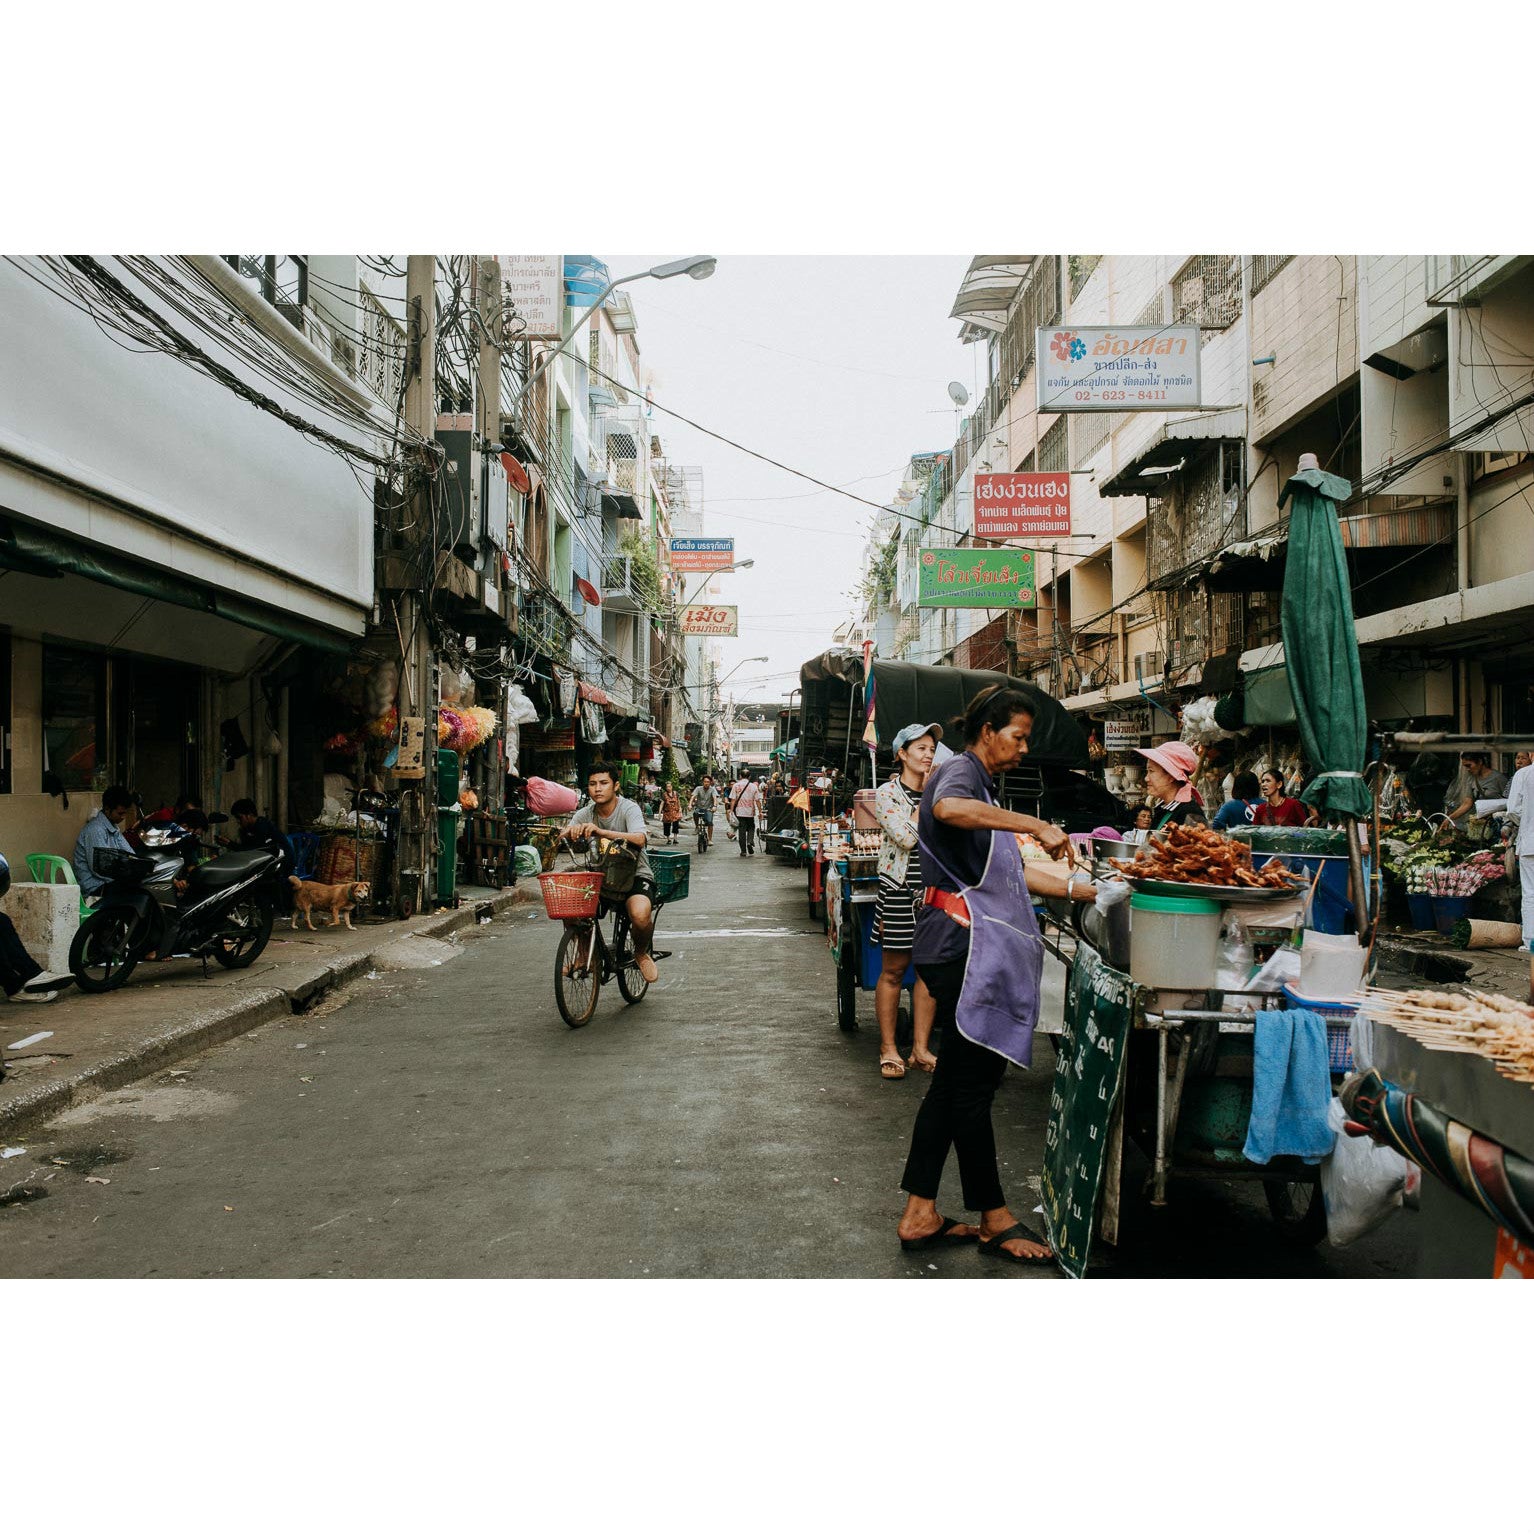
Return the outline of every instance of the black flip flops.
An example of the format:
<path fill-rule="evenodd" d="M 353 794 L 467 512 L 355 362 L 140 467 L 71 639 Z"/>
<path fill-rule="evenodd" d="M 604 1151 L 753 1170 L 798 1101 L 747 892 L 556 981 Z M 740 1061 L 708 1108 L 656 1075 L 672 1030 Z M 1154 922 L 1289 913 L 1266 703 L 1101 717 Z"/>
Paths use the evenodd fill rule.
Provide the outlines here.
<path fill-rule="evenodd" d="M 1024 1256 L 1005 1250 L 1003 1243 L 1010 1240 L 1023 1239 L 1048 1248 L 1047 1240 L 1022 1223 L 1018 1222 L 993 1238 L 979 1240 L 979 1253 L 1023 1265 L 1044 1265 L 1054 1262 L 1053 1251 L 1047 1251 L 1041 1256 Z"/>
<path fill-rule="evenodd" d="M 901 1238 L 901 1249 L 908 1251 L 923 1251 L 942 1246 L 947 1247 L 956 1246 L 968 1241 L 977 1240 L 979 1236 L 972 1234 L 956 1237 L 949 1236 L 949 1232 L 962 1222 L 945 1217 L 937 1230 L 925 1236 L 917 1238 Z"/>

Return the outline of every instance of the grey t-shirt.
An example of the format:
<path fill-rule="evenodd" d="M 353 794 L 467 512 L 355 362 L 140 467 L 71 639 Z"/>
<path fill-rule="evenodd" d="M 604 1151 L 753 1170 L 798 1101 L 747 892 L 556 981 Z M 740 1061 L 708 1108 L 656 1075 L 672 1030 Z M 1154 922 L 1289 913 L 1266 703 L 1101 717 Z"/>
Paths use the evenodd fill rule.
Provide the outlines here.
<path fill-rule="evenodd" d="M 594 824 L 601 830 L 620 833 L 647 833 L 643 810 L 635 801 L 620 797 L 611 815 L 606 817 L 596 815 L 594 806 L 589 803 L 576 810 L 568 825 Z M 638 854 L 638 876 L 654 880 L 654 874 L 644 847 L 635 847 Z"/>

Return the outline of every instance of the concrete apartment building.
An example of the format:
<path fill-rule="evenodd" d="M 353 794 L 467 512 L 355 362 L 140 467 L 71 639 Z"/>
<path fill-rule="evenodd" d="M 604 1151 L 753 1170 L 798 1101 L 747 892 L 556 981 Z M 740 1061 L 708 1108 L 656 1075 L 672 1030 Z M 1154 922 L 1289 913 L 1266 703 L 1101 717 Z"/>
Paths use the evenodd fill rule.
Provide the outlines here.
<path fill-rule="evenodd" d="M 1138 708 L 1154 736 L 1174 733 L 1177 702 L 1245 680 L 1259 721 L 1279 727 L 1290 721 L 1279 620 L 1287 525 L 1278 496 L 1306 450 L 1354 485 L 1342 514 L 1371 716 L 1477 731 L 1534 727 L 1534 426 L 1534 258 L 1515 256 L 977 256 L 953 307 L 966 339 L 985 348 L 988 386 L 938 467 L 919 485 L 911 473 L 870 545 L 866 627 L 907 658 L 1000 669 L 1031 677 L 1095 723 Z M 968 542 L 975 472 L 1070 471 L 1073 539 L 1039 540 L 1038 608 L 1012 614 L 915 606 L 915 549 Z M 1200 326 L 1201 410 L 1041 415 L 1035 405 L 1035 331 L 1089 325 Z M 892 539 L 899 539 L 892 578 L 882 578 Z"/>

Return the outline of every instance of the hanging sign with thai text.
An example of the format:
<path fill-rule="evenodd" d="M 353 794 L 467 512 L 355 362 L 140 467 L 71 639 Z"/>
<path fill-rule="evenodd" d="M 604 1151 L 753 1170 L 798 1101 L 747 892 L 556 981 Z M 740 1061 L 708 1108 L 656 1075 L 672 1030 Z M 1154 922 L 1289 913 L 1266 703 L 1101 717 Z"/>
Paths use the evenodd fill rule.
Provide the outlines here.
<path fill-rule="evenodd" d="M 919 607 L 1036 608 L 1034 553 L 1030 550 L 1003 548 L 975 549 L 941 548 L 919 550 Z"/>
<path fill-rule="evenodd" d="M 516 317 L 526 327 L 517 332 L 520 340 L 558 340 L 561 335 L 563 276 L 563 255 L 502 255 L 500 259 L 503 286 L 506 296 L 514 306 Z"/>
<path fill-rule="evenodd" d="M 738 607 L 709 604 L 696 604 L 684 608 L 681 614 L 680 629 L 682 636 L 732 637 L 738 635 Z"/>
<path fill-rule="evenodd" d="M 1046 328 L 1037 331 L 1036 391 L 1038 411 L 1048 413 L 1091 411 L 1174 411 L 1200 408 L 1200 328 L 1196 325 Z"/>
<path fill-rule="evenodd" d="M 1071 532 L 1071 478 L 1068 472 L 975 475 L 973 492 L 973 534 L 979 538 L 1004 539 L 1019 537 L 1068 537 Z"/>
<path fill-rule="evenodd" d="M 733 538 L 684 538 L 674 537 L 669 540 L 669 553 L 671 569 L 678 571 L 693 572 L 717 571 L 729 568 L 735 561 L 735 547 Z"/>

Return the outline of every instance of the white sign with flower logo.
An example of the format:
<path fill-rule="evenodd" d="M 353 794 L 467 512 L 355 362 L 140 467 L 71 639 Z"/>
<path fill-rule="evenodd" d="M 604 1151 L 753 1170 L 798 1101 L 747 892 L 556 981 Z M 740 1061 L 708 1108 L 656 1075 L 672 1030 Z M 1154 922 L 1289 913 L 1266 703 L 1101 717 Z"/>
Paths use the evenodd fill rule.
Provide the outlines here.
<path fill-rule="evenodd" d="M 1082 411 L 1180 411 L 1200 408 L 1200 328 L 1196 325 L 1042 328 L 1037 333 L 1036 402 L 1041 413 L 1066 413 Z"/>

